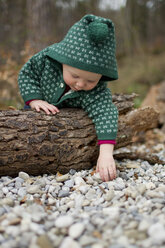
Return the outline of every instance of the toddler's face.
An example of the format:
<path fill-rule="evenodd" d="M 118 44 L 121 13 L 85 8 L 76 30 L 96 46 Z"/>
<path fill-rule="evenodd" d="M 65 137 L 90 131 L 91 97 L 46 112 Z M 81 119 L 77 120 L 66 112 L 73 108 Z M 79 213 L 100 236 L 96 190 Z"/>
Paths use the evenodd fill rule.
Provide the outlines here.
<path fill-rule="evenodd" d="M 100 74 L 95 73 L 82 70 L 78 69 L 74 67 L 68 66 L 70 65 L 63 64 L 63 77 L 65 82 L 72 90 L 77 91 L 83 90 L 87 91 L 93 89 L 98 83 L 101 78 L 102 75 Z"/>

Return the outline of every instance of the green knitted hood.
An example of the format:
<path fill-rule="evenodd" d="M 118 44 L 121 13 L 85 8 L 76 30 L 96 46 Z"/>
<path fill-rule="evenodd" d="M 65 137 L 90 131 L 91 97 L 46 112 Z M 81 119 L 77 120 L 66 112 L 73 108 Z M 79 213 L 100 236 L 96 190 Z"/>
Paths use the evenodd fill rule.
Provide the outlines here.
<path fill-rule="evenodd" d="M 101 74 L 106 77 L 106 80 L 116 80 L 118 77 L 117 66 L 115 52 L 116 45 L 115 44 L 115 37 L 114 26 L 113 22 L 109 19 L 104 18 L 92 15 L 85 15 L 83 18 L 72 26 L 62 41 L 51 46 L 49 51 L 47 55 L 52 58 L 63 64 L 66 64 L 79 69 Z"/>

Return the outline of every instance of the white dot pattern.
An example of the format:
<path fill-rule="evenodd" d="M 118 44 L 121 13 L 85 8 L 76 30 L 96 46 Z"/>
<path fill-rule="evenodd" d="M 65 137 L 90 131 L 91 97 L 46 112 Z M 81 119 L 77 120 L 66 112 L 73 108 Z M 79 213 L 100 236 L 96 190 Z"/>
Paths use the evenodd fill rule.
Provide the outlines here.
<path fill-rule="evenodd" d="M 90 40 L 87 34 L 88 25 L 89 23 L 85 17 L 71 27 L 64 39 L 59 43 L 57 43 L 51 46 L 49 55 L 53 58 L 57 60 L 62 63 L 65 63 L 74 67 L 102 74 L 102 75 L 106 76 L 111 80 L 117 79 L 118 77 L 116 58 L 115 51 L 115 43 L 114 26 L 111 20 L 91 15 L 86 15 L 94 21 L 99 22 L 108 22 L 112 25 L 109 28 L 109 34 L 102 43 L 96 43 Z"/>
<path fill-rule="evenodd" d="M 24 65 L 19 74 L 18 81 L 21 94 L 25 102 L 34 99 L 42 99 L 61 108 L 64 107 L 72 107 L 81 108 L 85 110 L 93 121 L 95 125 L 97 135 L 99 140 L 111 140 L 116 139 L 118 120 L 118 112 L 116 107 L 112 102 L 111 92 L 107 87 L 106 82 L 100 81 L 94 89 L 90 91 L 78 91 L 80 92 L 69 91 L 61 98 L 65 88 L 65 83 L 63 79 L 62 68 L 61 64 L 54 59 L 54 54 L 60 54 L 61 58 L 65 57 L 70 61 L 76 61 L 76 65 L 83 65 L 87 66 L 87 71 L 94 71 L 94 69 L 99 70 L 96 72 L 105 76 L 109 76 L 112 80 L 116 77 L 117 69 L 115 60 L 114 49 L 115 51 L 114 35 L 112 34 L 107 38 L 106 42 L 99 44 L 96 47 L 87 37 L 86 30 L 86 19 L 84 19 L 73 26 L 63 41 L 47 48 L 35 55 Z M 107 19 L 96 17 L 99 20 L 105 21 Z M 109 71 L 108 74 L 100 73 Z M 53 56 L 51 55 L 53 50 Z"/>

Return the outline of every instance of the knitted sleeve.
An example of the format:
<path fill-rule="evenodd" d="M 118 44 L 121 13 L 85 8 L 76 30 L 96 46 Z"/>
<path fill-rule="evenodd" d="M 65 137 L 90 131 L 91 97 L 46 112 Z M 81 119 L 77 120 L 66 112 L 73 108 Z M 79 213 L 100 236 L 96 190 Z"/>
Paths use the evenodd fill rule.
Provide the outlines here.
<path fill-rule="evenodd" d="M 19 74 L 18 78 L 18 82 L 21 95 L 24 101 L 25 102 L 26 102 L 32 99 L 42 99 L 42 94 L 40 86 L 40 80 L 44 66 L 45 66 L 45 55 L 48 48 L 47 48 L 42 51 L 34 55 L 22 68 Z"/>
<path fill-rule="evenodd" d="M 105 86 L 104 82 L 101 87 L 98 87 L 89 94 L 88 93 L 84 94 L 84 97 L 82 101 L 82 108 L 87 112 L 89 117 L 92 118 L 93 122 L 94 122 L 97 135 L 99 140 L 115 140 L 117 135 L 118 117 L 118 112 L 117 108 L 112 102 L 112 98 L 111 93 L 109 89 L 105 87 Z"/>

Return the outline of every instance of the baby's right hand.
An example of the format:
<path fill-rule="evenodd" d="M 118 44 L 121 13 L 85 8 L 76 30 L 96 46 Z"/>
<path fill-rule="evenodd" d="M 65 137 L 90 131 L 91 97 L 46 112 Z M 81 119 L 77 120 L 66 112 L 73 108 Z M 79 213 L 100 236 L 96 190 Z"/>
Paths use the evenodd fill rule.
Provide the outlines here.
<path fill-rule="evenodd" d="M 49 115 L 52 113 L 52 114 L 56 114 L 56 113 L 60 112 L 58 108 L 53 105 L 48 103 L 48 102 L 41 100 L 34 100 L 29 103 L 29 104 L 31 108 L 37 110 L 35 111 L 40 112 L 40 110 L 46 111 L 44 112 Z"/>

